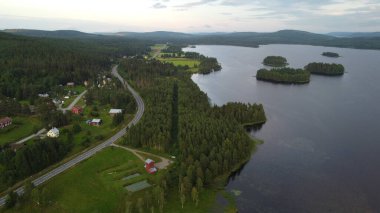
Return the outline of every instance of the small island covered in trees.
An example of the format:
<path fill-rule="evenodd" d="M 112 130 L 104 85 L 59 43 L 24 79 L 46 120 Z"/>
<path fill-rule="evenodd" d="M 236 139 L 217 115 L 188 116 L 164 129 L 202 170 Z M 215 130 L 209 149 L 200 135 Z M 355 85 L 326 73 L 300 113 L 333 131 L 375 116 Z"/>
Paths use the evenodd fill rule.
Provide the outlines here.
<path fill-rule="evenodd" d="M 288 65 L 287 60 L 287 59 L 281 56 L 268 56 L 263 60 L 263 64 L 267 66 L 278 67 L 283 67 L 287 65 Z"/>
<path fill-rule="evenodd" d="M 334 76 L 343 75 L 344 73 L 345 68 L 344 67 L 342 64 L 337 64 L 333 63 L 333 64 L 324 63 L 320 63 L 312 62 L 314 63 L 310 63 L 307 65 L 305 67 L 306 70 L 313 74 L 323 75 Z"/>
<path fill-rule="evenodd" d="M 309 83 L 310 79 L 310 72 L 306 70 L 301 69 L 285 68 L 276 68 L 269 70 L 265 69 L 261 69 L 257 71 L 256 78 L 258 80 L 267 81 L 276 83 L 293 84 L 302 84 Z"/>
<path fill-rule="evenodd" d="M 327 57 L 331 57 L 336 58 L 341 56 L 337 53 L 331 52 L 323 52 L 322 55 Z"/>

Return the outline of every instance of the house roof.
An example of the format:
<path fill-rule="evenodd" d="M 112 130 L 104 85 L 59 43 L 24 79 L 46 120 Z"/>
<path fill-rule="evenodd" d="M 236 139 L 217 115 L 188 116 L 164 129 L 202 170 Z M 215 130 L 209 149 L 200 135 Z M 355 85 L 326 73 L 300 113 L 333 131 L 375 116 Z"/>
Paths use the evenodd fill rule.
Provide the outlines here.
<path fill-rule="evenodd" d="M 145 163 L 148 164 L 152 163 L 153 161 L 153 163 L 155 162 L 151 159 L 146 159 Z"/>
<path fill-rule="evenodd" d="M 73 109 L 82 109 L 82 107 L 80 106 L 75 106 L 71 109 L 75 110 Z"/>
<path fill-rule="evenodd" d="M 92 119 L 92 121 L 90 122 L 97 123 L 101 122 L 101 119 Z"/>
<path fill-rule="evenodd" d="M 49 132 L 51 132 L 55 134 L 59 134 L 59 130 L 57 128 L 53 127 Z"/>
<path fill-rule="evenodd" d="M 0 123 L 7 123 L 11 121 L 12 121 L 12 119 L 8 117 L 7 117 L 0 119 Z"/>
<path fill-rule="evenodd" d="M 114 114 L 118 113 L 122 113 L 122 109 L 110 109 L 109 113 Z"/>

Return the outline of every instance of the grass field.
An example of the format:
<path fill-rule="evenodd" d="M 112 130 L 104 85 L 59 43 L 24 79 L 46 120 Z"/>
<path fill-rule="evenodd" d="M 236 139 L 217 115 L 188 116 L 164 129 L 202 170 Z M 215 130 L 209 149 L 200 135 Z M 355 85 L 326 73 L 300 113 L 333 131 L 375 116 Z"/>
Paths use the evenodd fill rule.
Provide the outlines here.
<path fill-rule="evenodd" d="M 67 94 L 70 90 L 73 94 L 75 91 L 76 95 L 72 94 L 69 97 L 69 99 L 65 99 L 63 98 L 65 95 L 60 98 L 65 102 L 62 105 L 62 107 L 66 107 L 71 104 L 74 99 L 81 93 L 86 89 L 85 87 L 81 85 L 78 85 L 73 87 L 67 86 L 65 86 L 64 89 L 66 92 Z"/>
<path fill-rule="evenodd" d="M 95 141 L 102 141 L 108 138 L 114 134 L 120 129 L 120 125 L 118 126 L 113 126 L 112 121 L 113 117 L 109 115 L 110 106 L 105 106 L 103 107 L 97 106 L 98 110 L 97 111 L 99 115 L 97 116 L 92 116 L 91 113 L 94 107 L 90 106 L 86 106 L 83 111 L 83 115 L 79 116 L 80 115 L 75 115 L 74 119 L 77 120 L 73 123 L 78 123 L 82 130 L 78 133 L 74 135 L 74 147 L 71 153 L 76 153 Z M 91 126 L 86 123 L 87 120 L 90 120 L 94 118 L 98 118 L 102 119 L 103 124 L 99 127 L 95 126 Z M 123 124 L 127 124 L 133 118 L 134 114 L 126 114 L 124 120 Z M 64 128 L 72 128 L 72 125 L 70 125 Z M 88 138 L 90 142 L 86 141 Z M 134 113 L 133 111 L 129 113 Z"/>
<path fill-rule="evenodd" d="M 165 49 L 166 47 L 167 49 L 167 45 L 165 44 L 157 44 L 151 47 L 152 52 L 151 50 L 150 54 L 150 57 L 154 57 L 152 58 L 158 57 L 160 56 L 161 50 Z"/>
<path fill-rule="evenodd" d="M 0 145 L 2 145 L 13 142 L 17 141 L 32 134 L 36 132 L 42 128 L 42 124 L 41 123 L 37 118 L 33 117 L 23 117 L 20 116 L 16 117 L 12 117 L 13 121 L 13 124 L 3 129 L 0 129 Z"/>
<path fill-rule="evenodd" d="M 186 66 L 186 65 L 190 67 L 189 71 L 190 70 L 192 72 L 196 72 L 197 70 L 198 69 L 194 66 L 199 66 L 199 62 L 200 63 L 198 60 L 186 58 L 159 58 L 159 60 L 170 63 L 174 64 L 176 66 Z"/>
<path fill-rule="evenodd" d="M 131 153 L 125 150 L 119 148 L 109 147 L 65 173 L 54 178 L 43 186 L 44 197 L 48 199 L 45 206 L 39 206 L 31 200 L 24 204 L 5 212 L 40 212 L 43 208 L 43 212 L 52 212 L 56 213 L 65 212 L 123 212 L 125 204 L 125 200 L 130 196 L 124 188 L 125 185 L 137 182 L 146 179 L 148 175 L 143 168 L 143 162 Z M 127 180 L 123 180 L 123 178 L 136 172 L 140 173 L 140 176 Z"/>

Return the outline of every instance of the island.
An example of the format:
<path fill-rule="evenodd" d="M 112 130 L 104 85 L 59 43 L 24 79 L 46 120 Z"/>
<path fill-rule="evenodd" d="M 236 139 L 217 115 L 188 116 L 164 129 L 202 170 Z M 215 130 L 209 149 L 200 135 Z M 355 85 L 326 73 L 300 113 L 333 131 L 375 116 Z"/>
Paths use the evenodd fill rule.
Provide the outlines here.
<path fill-rule="evenodd" d="M 287 59 L 281 56 L 268 56 L 263 60 L 263 64 L 267 66 L 278 67 L 283 67 L 287 65 L 288 65 L 287 60 Z"/>
<path fill-rule="evenodd" d="M 336 58 L 341 56 L 337 53 L 331 52 L 323 52 L 322 55 L 327 57 L 331 57 Z"/>
<path fill-rule="evenodd" d="M 314 63 L 309 63 L 309 64 L 305 66 L 305 70 L 309 71 L 312 74 L 324 75 L 331 76 L 336 76 L 343 75 L 344 73 L 345 68 L 344 67 L 342 64 L 337 64 L 333 63 L 333 64 L 324 63 L 320 63 L 312 62 Z"/>
<path fill-rule="evenodd" d="M 282 68 L 278 69 L 275 68 L 270 70 L 265 69 L 261 69 L 257 71 L 256 78 L 257 80 L 266 81 L 277 83 L 290 84 L 302 84 L 309 83 L 310 79 L 310 72 L 306 70 L 300 69 L 286 68 Z"/>

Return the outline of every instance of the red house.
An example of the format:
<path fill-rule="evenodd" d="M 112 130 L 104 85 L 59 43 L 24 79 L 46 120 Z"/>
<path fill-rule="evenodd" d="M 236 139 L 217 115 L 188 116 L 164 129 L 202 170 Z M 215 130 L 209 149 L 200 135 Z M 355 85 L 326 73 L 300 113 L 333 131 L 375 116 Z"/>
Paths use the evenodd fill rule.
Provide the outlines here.
<path fill-rule="evenodd" d="M 73 114 L 77 114 L 78 115 L 82 113 L 83 111 L 82 107 L 78 106 L 74 106 L 71 111 L 72 111 Z"/>
<path fill-rule="evenodd" d="M 4 128 L 12 124 L 12 119 L 8 117 L 6 117 L 1 119 L 0 120 L 0 129 Z"/>
<path fill-rule="evenodd" d="M 151 159 L 147 159 L 145 162 L 144 168 L 145 168 L 148 173 L 153 174 L 157 172 L 157 168 L 155 166 L 155 162 L 152 160 Z"/>

